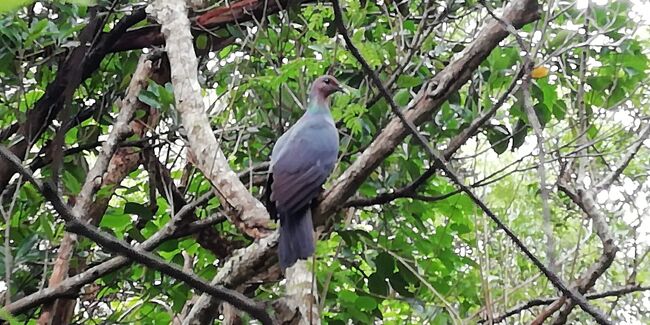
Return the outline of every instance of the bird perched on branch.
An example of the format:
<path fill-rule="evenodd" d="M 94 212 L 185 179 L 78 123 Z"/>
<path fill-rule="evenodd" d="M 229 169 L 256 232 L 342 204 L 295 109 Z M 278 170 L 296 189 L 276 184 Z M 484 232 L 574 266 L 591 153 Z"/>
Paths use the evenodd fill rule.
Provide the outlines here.
<path fill-rule="evenodd" d="M 279 255 L 280 265 L 283 270 L 292 265 L 299 259 L 306 259 L 314 253 L 313 227 L 310 206 L 312 201 L 319 193 L 322 186 L 334 168 L 337 158 L 339 146 L 338 133 L 330 111 L 330 95 L 343 90 L 336 78 L 329 75 L 324 75 L 315 80 L 311 88 L 308 105 L 305 113 L 295 124 L 278 139 L 272 151 L 269 177 L 266 191 L 267 207 L 272 218 L 280 221 Z"/>

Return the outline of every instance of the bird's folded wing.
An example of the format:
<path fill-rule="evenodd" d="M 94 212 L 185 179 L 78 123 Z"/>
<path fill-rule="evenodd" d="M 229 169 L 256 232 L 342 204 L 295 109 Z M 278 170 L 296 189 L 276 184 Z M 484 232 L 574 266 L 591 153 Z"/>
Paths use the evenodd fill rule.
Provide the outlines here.
<path fill-rule="evenodd" d="M 331 153 L 323 152 L 314 147 L 301 145 L 297 143 L 294 145 L 288 145 L 280 156 L 274 161 L 273 168 L 273 178 L 271 200 L 275 201 L 278 211 L 287 215 L 293 215 L 308 206 L 313 198 L 319 193 L 322 185 L 326 180 L 333 166 L 336 156 L 336 152 L 334 152 L 333 159 Z"/>

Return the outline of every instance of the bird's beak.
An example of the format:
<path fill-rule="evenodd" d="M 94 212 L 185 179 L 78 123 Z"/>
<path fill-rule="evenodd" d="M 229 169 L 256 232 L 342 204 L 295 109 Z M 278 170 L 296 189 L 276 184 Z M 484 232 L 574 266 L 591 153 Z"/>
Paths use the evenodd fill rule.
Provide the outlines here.
<path fill-rule="evenodd" d="M 344 87 L 340 85 L 337 85 L 336 91 L 341 92 L 347 94 L 349 94 L 349 91 Z"/>

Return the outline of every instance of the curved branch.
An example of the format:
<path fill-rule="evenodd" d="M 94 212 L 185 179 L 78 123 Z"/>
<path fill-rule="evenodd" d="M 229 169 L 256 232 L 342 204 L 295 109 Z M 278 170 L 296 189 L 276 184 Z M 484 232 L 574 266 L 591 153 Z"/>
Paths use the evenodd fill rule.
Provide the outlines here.
<path fill-rule="evenodd" d="M 641 134 L 634 145 L 629 148 L 627 152 L 616 167 L 601 180 L 594 188 L 594 192 L 598 193 L 598 192 L 611 186 L 614 181 L 619 177 L 633 159 L 643 145 L 644 141 L 650 136 L 650 124 L 646 124 L 637 132 Z"/>
<path fill-rule="evenodd" d="M 3 146 L 0 146 L 0 155 L 12 164 L 18 171 L 22 175 L 33 184 L 54 207 L 66 224 L 66 230 L 87 237 L 109 251 L 117 253 L 185 283 L 195 289 L 225 301 L 248 313 L 265 324 L 273 324 L 272 319 L 265 310 L 264 306 L 235 291 L 219 286 L 212 285 L 192 273 L 184 272 L 181 268 L 169 263 L 147 251 L 141 248 L 133 248 L 129 244 L 110 235 L 83 221 L 75 211 L 70 209 L 58 195 L 56 190 L 34 178 L 33 174 L 22 165 L 19 159 Z"/>
<path fill-rule="evenodd" d="M 499 323 L 512 316 L 534 307 L 548 305 L 560 299 L 562 297 L 555 297 L 551 298 L 540 298 L 531 300 L 526 303 L 514 307 L 497 317 L 493 318 L 493 323 Z M 650 291 L 650 286 L 639 286 L 630 286 L 598 293 L 594 293 L 585 295 L 585 298 L 592 300 L 613 297 L 620 297 L 628 294 L 637 292 Z M 480 324 L 487 322 L 486 318 L 479 321 Z"/>
<path fill-rule="evenodd" d="M 197 74 L 198 61 L 195 52 L 186 50 L 193 47 L 189 21 L 184 2 L 177 0 L 159 0 L 151 4 L 147 9 L 161 23 L 166 42 L 165 48 L 170 62 L 171 76 L 177 110 L 187 134 L 189 145 L 189 153 L 192 161 L 211 182 L 222 202 L 230 208 L 229 219 L 239 230 L 251 237 L 256 238 L 264 237 L 271 232 L 268 228 L 269 216 L 264 206 L 251 195 L 230 167 L 228 162 L 219 145 L 210 125 L 200 93 L 200 87 Z"/>
<path fill-rule="evenodd" d="M 13 302 L 5 308 L 7 311 L 13 314 L 18 314 L 23 313 L 32 308 L 58 298 L 74 298 L 82 286 L 93 282 L 104 275 L 114 272 L 132 262 L 131 260 L 123 256 L 118 256 L 109 260 L 90 268 L 83 272 L 65 279 L 57 286 L 53 288 L 47 288 Z M 193 214 L 196 208 L 206 203 L 210 199 L 215 196 L 211 190 L 188 204 L 176 204 L 179 208 L 168 223 L 153 235 L 137 246 L 144 250 L 151 251 L 166 240 L 185 236 L 201 230 L 209 224 L 220 222 L 224 218 L 219 215 L 205 219 L 199 220 Z M 243 178 L 250 174 L 248 170 L 239 173 L 239 177 Z M 197 220 L 190 223 L 186 221 Z"/>

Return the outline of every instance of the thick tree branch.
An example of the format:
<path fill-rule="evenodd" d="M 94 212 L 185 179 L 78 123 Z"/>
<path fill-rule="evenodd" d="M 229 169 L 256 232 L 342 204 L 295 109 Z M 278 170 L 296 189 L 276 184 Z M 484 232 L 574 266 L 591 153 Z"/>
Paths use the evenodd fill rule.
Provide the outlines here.
<path fill-rule="evenodd" d="M 192 32 L 195 36 L 203 32 L 208 29 L 222 28 L 229 24 L 239 24 L 250 21 L 254 19 L 260 19 L 265 15 L 273 15 L 285 9 L 289 0 L 277 0 L 273 1 L 263 0 L 241 0 L 228 3 L 225 5 L 214 8 L 200 15 L 192 20 Z M 126 32 L 114 45 L 110 51 L 117 52 L 123 51 L 163 45 L 165 42 L 165 38 L 161 32 L 161 27 L 158 25 L 151 25 Z M 216 38 L 211 38 L 213 46 L 221 41 Z"/>
<path fill-rule="evenodd" d="M 44 93 L 32 109 L 27 112 L 26 122 L 22 124 L 15 124 L 0 133 L 0 138 L 6 138 L 17 132 L 22 138 L 18 143 L 12 146 L 11 151 L 22 160 L 34 142 L 41 136 L 49 122 L 55 118 L 62 107 L 61 102 L 64 93 L 72 93 L 79 85 L 83 81 L 95 72 L 104 58 L 109 53 L 144 48 L 164 44 L 164 38 L 160 31 L 160 26 L 148 26 L 126 32 L 128 29 L 146 18 L 145 8 L 138 8 L 132 13 L 123 17 L 110 32 L 103 33 L 98 37 L 96 43 L 92 41 L 100 30 L 101 17 L 91 18 L 88 24 L 80 34 L 79 40 L 81 45 L 73 50 L 66 60 L 58 69 L 55 80 L 49 84 Z M 202 29 L 207 28 L 224 27 L 228 24 L 245 22 L 263 14 L 269 15 L 282 11 L 288 1 L 241 0 L 230 5 L 212 9 L 195 20 L 203 23 Z M 2 192 L 15 172 L 5 161 L 0 159 L 0 192 Z M 234 39 L 230 37 L 222 39 L 210 36 L 209 49 L 217 50 L 233 43 Z M 236 8 L 245 9 L 237 11 Z M 198 28 L 194 33 L 199 33 Z"/>
<path fill-rule="evenodd" d="M 271 233 L 271 235 L 256 241 L 247 247 L 241 249 L 234 252 L 232 256 L 225 262 L 211 283 L 214 285 L 222 285 L 228 288 L 234 288 L 259 274 L 259 270 L 264 270 L 277 264 L 278 260 L 275 248 L 277 244 L 278 236 L 278 232 Z M 185 319 L 182 325 L 196 325 L 208 323 L 212 321 L 219 300 L 209 295 L 203 294 L 197 300 Z"/>
<path fill-rule="evenodd" d="M 509 86 L 497 100 L 491 109 L 484 111 L 477 117 L 464 129 L 448 142 L 449 143 L 442 153 L 445 159 L 449 160 L 470 137 L 474 136 L 479 129 L 502 107 L 514 91 L 516 89 L 517 83 L 523 75 L 523 69 L 519 69 L 515 74 Z M 345 203 L 345 207 L 354 206 L 368 206 L 386 203 L 401 197 L 409 197 L 419 199 L 416 190 L 435 174 L 438 169 L 439 165 L 435 164 L 430 167 L 412 183 L 388 193 L 384 193 L 372 198 L 352 198 Z M 454 191 L 452 192 L 427 199 L 430 200 L 441 200 L 453 196 L 461 191 Z"/>
<path fill-rule="evenodd" d="M 405 116 L 417 125 L 421 124 L 437 112 L 448 96 L 455 92 L 467 81 L 478 66 L 508 33 L 495 22 L 483 27 L 475 40 L 444 69 L 425 85 L 405 112 Z M 324 224 L 327 217 L 331 216 L 339 207 L 340 203 L 351 197 L 360 185 L 409 133 L 407 129 L 399 118 L 394 118 L 388 124 L 368 147 L 334 184 L 332 188 L 325 195 L 315 214 L 315 224 Z M 520 27 L 527 23 L 535 20 L 538 16 L 536 1 L 522 0 L 513 2 L 504 12 L 504 17 L 511 21 L 514 26 Z M 454 143 L 453 146 L 459 146 L 463 143 Z"/>
<path fill-rule="evenodd" d="M 571 188 L 566 179 L 561 178 L 558 184 L 559 189 L 569 196 L 583 211 L 592 221 L 593 227 L 603 246 L 603 250 L 601 255 L 596 262 L 581 274 L 579 278 L 573 282 L 572 287 L 576 288 L 579 292 L 584 293 L 594 286 L 598 278 L 603 275 L 613 262 L 619 249 L 614 240 L 613 235 L 609 228 L 606 216 L 600 210 L 596 205 L 594 192 L 590 189 L 588 190 L 581 186 L 576 189 Z M 562 324 L 566 323 L 567 317 L 576 304 L 573 298 L 568 300 L 566 296 L 559 299 L 555 302 L 536 319 L 534 323 L 540 323 L 564 305 L 565 306 L 552 324 Z"/>
<path fill-rule="evenodd" d="M 244 233 L 254 238 L 263 237 L 269 233 L 268 225 L 269 221 L 268 213 L 262 204 L 251 195 L 230 167 L 211 129 L 199 91 L 200 87 L 197 77 L 197 59 L 195 53 L 186 49 L 192 48 L 192 37 L 190 33 L 190 23 L 187 17 L 184 1 L 160 0 L 153 3 L 147 10 L 152 13 L 161 24 L 166 41 L 166 51 L 169 58 L 171 69 L 171 75 L 177 109 L 180 114 L 183 125 L 186 131 L 192 157 L 194 163 L 212 183 L 223 203 L 232 209 L 234 213 L 228 213 L 230 221 Z"/>

